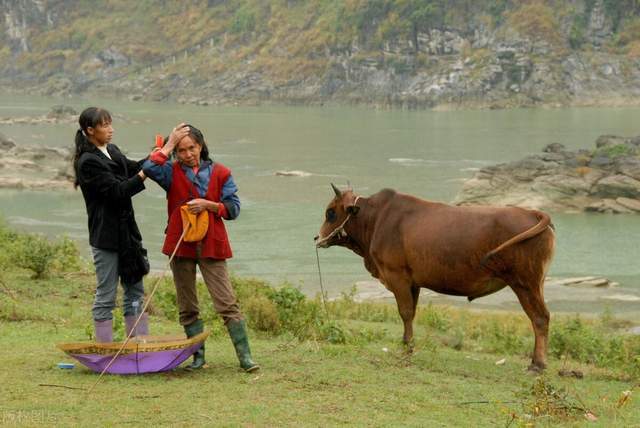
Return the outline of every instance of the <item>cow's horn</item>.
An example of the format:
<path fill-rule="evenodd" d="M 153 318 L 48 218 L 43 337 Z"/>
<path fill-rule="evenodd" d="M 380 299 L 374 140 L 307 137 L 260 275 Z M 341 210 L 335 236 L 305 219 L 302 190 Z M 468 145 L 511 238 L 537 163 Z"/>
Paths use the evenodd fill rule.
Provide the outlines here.
<path fill-rule="evenodd" d="M 331 185 L 337 197 L 341 197 L 341 195 L 342 195 L 340 190 L 332 183 L 331 184 Z"/>

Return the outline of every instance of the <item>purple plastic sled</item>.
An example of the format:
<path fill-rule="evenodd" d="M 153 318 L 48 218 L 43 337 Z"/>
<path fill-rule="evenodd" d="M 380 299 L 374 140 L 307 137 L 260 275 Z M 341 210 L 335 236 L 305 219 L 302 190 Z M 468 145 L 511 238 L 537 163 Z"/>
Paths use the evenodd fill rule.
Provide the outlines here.
<path fill-rule="evenodd" d="M 113 374 L 135 374 L 161 372 L 171 370 L 178 366 L 192 355 L 201 347 L 210 333 L 206 331 L 189 339 L 173 336 L 142 336 L 131 338 L 127 344 L 105 373 Z M 63 351 L 96 373 L 101 373 L 122 346 L 122 342 L 101 343 L 93 342 L 85 342 L 83 343 L 68 343 L 56 345 Z"/>

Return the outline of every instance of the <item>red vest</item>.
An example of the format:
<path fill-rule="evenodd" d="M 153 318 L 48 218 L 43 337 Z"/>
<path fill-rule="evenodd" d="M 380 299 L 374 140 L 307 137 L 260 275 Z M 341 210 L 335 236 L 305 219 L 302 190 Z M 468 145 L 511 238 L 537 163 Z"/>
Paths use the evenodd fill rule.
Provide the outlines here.
<path fill-rule="evenodd" d="M 166 255 L 171 255 L 182 234 L 182 222 L 179 207 L 191 199 L 200 198 L 196 185 L 189 181 L 179 163 L 175 162 L 173 166 L 171 186 L 167 194 L 169 220 L 162 252 Z M 227 259 L 232 257 L 232 253 L 226 230 L 222 219 L 219 215 L 209 212 L 209 230 L 201 242 L 181 242 L 176 257 L 196 258 L 196 247 L 201 244 L 200 258 Z M 230 170 L 220 163 L 212 164 L 212 173 L 205 199 L 216 202 L 220 202 L 221 193 L 224 184 L 230 175 Z"/>

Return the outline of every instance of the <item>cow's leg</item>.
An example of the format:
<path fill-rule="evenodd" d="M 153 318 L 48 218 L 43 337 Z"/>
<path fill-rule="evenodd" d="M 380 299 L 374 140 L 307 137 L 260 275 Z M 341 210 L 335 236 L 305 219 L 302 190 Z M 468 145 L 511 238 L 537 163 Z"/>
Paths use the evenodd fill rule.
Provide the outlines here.
<path fill-rule="evenodd" d="M 413 300 L 413 304 L 414 316 L 415 316 L 417 306 L 419 299 L 420 292 L 421 288 L 417 286 L 412 286 L 411 288 Z"/>
<path fill-rule="evenodd" d="M 525 284 L 512 287 L 518 298 L 525 312 L 531 321 L 535 336 L 535 344 L 533 354 L 532 363 L 529 367 L 529 370 L 536 371 L 542 371 L 546 366 L 546 356 L 550 315 L 543 298 L 543 278 L 527 288 Z"/>
<path fill-rule="evenodd" d="M 400 278 L 394 282 L 391 290 L 395 297 L 399 312 L 404 324 L 403 343 L 412 349 L 413 329 L 412 323 L 415 315 L 417 300 L 419 293 L 419 287 L 416 292 L 411 284 L 403 278 Z"/>

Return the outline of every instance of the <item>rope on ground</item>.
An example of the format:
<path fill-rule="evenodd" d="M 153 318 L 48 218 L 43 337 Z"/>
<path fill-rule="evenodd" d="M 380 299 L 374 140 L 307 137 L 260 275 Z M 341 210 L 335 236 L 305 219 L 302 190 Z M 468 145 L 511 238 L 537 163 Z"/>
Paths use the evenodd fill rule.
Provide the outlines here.
<path fill-rule="evenodd" d="M 328 313 L 325 300 L 325 294 L 322 277 L 319 256 L 318 248 L 316 245 L 315 250 L 316 250 L 317 268 L 318 266 L 319 282 L 320 286 L 322 303 L 323 307 L 324 310 L 328 317 Z"/>
<path fill-rule="evenodd" d="M 54 384 L 40 384 L 37 386 L 46 387 L 53 387 L 69 389 L 78 390 L 86 390 L 86 388 L 77 387 L 73 387 L 64 385 Z"/>

